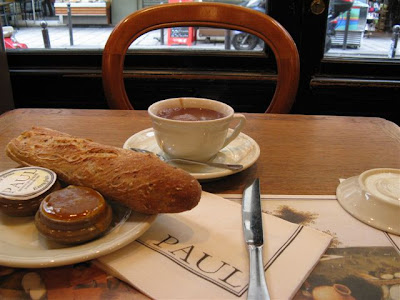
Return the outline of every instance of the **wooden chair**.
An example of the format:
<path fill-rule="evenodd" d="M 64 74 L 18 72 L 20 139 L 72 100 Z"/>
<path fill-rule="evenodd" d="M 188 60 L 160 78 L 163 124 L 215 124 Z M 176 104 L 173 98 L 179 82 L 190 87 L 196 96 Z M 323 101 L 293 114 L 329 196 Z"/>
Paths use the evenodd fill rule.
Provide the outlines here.
<path fill-rule="evenodd" d="M 124 58 L 131 43 L 146 32 L 162 28 L 179 27 L 210 27 L 223 28 L 247 32 L 257 36 L 263 40 L 274 53 L 277 65 L 277 83 L 274 95 L 265 113 L 289 113 L 297 92 L 299 77 L 299 58 L 296 46 L 290 35 L 276 20 L 260 12 L 239 6 L 219 3 L 190 2 L 159 5 L 137 11 L 129 15 L 116 26 L 110 36 L 105 46 L 102 59 L 102 75 L 105 94 L 110 108 L 115 109 L 134 109 L 126 93 L 123 76 Z"/>

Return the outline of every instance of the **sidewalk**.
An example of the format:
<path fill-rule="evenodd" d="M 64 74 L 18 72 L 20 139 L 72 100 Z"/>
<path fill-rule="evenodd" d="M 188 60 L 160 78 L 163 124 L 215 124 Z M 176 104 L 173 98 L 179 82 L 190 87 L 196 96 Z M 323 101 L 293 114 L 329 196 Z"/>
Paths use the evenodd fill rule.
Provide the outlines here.
<path fill-rule="evenodd" d="M 112 26 L 92 27 L 73 27 L 72 33 L 73 39 L 73 44 L 71 47 L 70 41 L 69 28 L 66 26 L 56 26 L 52 27 L 48 27 L 48 31 L 49 35 L 51 48 L 56 49 L 76 49 L 80 48 L 89 49 L 102 49 L 104 46 L 113 28 Z M 21 27 L 17 29 L 15 27 L 15 37 L 18 41 L 18 42 L 27 44 L 29 49 L 45 49 L 42 32 L 42 28 L 38 25 L 33 27 Z"/>
<path fill-rule="evenodd" d="M 69 28 L 66 26 L 49 26 L 48 30 L 52 49 L 103 49 L 104 46 L 114 26 L 106 26 L 73 26 L 72 32 L 73 40 L 73 45 L 70 44 L 70 39 Z M 350 57 L 387 58 L 390 50 L 391 40 L 392 36 L 388 33 L 374 32 L 368 37 L 363 37 L 359 48 L 352 48 L 342 49 L 342 47 L 332 47 L 326 55 L 326 57 Z M 27 44 L 28 48 L 33 49 L 43 49 L 44 45 L 41 26 L 35 27 L 21 27 L 15 30 L 15 37 L 19 42 Z M 167 46 L 167 30 L 164 30 L 164 45 L 161 44 L 160 29 L 145 35 L 136 40 L 133 45 L 134 48 L 158 48 L 162 47 L 177 48 L 182 48 L 187 46 Z M 225 50 L 224 42 L 212 42 L 198 41 L 191 48 L 202 49 Z M 400 44 L 397 51 L 396 59 L 400 59 Z"/>
<path fill-rule="evenodd" d="M 388 58 L 389 53 L 391 48 L 392 40 L 392 34 L 388 33 L 380 32 L 373 32 L 367 35 L 362 38 L 360 48 L 352 48 L 342 49 L 342 47 L 332 47 L 325 56 L 327 57 L 354 57 L 361 58 L 359 57 L 374 58 Z M 400 59 L 400 42 L 397 48 L 395 59 Z"/>

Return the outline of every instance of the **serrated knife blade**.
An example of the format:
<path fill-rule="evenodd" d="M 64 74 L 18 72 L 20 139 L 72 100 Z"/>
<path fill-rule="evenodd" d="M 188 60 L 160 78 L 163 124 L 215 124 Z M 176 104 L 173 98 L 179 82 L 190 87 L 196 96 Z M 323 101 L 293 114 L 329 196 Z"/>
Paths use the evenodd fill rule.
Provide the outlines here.
<path fill-rule="evenodd" d="M 263 259 L 263 229 L 260 190 L 259 179 L 255 179 L 248 187 L 246 187 L 243 193 L 242 206 L 242 217 L 244 238 L 248 246 L 249 254 L 250 272 L 247 299 L 265 299 L 269 300 L 270 299 L 265 277 Z"/>

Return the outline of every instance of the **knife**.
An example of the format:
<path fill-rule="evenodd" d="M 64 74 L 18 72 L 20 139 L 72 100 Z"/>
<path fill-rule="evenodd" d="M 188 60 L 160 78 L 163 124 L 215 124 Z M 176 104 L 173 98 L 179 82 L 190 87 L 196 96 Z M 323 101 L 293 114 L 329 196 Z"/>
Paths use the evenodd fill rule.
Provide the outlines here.
<path fill-rule="evenodd" d="M 247 299 L 270 299 L 268 290 L 265 279 L 263 259 L 262 252 L 263 254 L 263 230 L 262 217 L 260 193 L 259 180 L 258 178 L 243 191 L 242 208 L 242 217 L 244 237 L 249 249 L 250 271 L 249 285 L 248 290 Z"/>

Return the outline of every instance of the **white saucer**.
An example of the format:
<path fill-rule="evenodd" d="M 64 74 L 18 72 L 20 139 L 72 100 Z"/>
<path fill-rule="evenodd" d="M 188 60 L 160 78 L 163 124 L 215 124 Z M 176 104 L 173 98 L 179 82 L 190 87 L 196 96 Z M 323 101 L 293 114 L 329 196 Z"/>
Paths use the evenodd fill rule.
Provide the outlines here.
<path fill-rule="evenodd" d="M 336 191 L 337 198 L 342 207 L 353 216 L 359 220 L 375 228 L 398 235 L 400 235 L 400 169 L 381 169 L 374 169 L 363 172 L 361 175 L 348 178 L 340 183 Z"/>
<path fill-rule="evenodd" d="M 260 149 L 258 144 L 251 138 L 245 134 L 240 133 L 238 137 L 219 152 L 213 160 L 215 162 L 224 163 L 243 164 L 243 169 L 239 171 L 235 171 L 212 167 L 196 165 L 182 164 L 173 164 L 183 169 L 193 175 L 197 180 L 207 180 L 220 178 L 226 176 L 245 170 L 254 164 L 257 160 L 260 154 Z M 124 143 L 123 148 L 127 149 L 131 148 L 139 148 L 151 151 L 157 154 L 163 154 L 162 150 L 159 147 L 154 136 L 154 132 L 152 128 L 147 129 L 137 133 L 132 136 Z"/>

